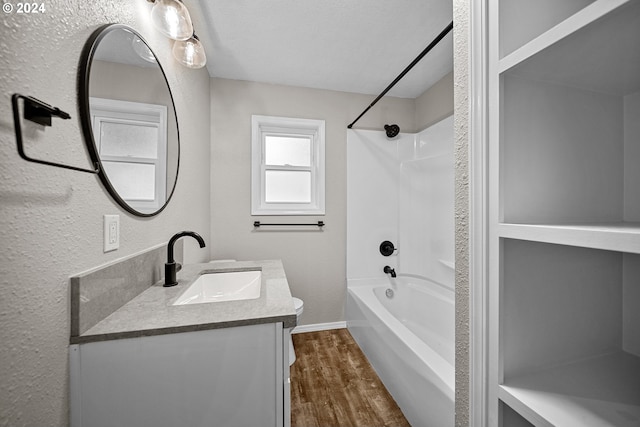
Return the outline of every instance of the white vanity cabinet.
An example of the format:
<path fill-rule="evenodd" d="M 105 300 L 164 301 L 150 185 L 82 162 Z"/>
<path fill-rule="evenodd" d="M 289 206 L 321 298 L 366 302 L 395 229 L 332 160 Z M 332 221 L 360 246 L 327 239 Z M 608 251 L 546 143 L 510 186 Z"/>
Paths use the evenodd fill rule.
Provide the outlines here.
<path fill-rule="evenodd" d="M 487 0 L 489 133 L 489 191 L 490 195 L 489 246 L 489 377 L 488 424 L 492 426 L 640 426 L 640 188 L 640 2 L 636 0 Z"/>
<path fill-rule="evenodd" d="M 151 426 L 155 427 L 198 426 L 244 427 L 253 426 L 290 426 L 290 409 L 288 343 L 289 328 L 283 328 L 282 322 L 251 325 L 75 344 L 70 346 L 71 396 L 71 418 L 73 427 Z"/>

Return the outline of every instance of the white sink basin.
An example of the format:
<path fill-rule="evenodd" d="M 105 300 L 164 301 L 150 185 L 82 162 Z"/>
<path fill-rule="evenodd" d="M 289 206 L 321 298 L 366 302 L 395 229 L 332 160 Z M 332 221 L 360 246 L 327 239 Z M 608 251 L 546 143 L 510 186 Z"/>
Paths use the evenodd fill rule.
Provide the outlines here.
<path fill-rule="evenodd" d="M 205 273 L 199 276 L 182 294 L 172 305 L 181 305 L 207 303 L 225 301 L 255 299 L 260 296 L 261 278 L 261 271 L 239 271 L 235 272 L 215 272 Z"/>

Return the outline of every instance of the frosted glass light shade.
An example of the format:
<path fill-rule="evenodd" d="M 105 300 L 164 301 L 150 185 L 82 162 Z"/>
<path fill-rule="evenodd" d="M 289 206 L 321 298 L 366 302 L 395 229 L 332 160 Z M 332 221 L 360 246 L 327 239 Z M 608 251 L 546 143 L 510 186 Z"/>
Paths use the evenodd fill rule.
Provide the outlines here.
<path fill-rule="evenodd" d="M 151 17 L 155 28 L 169 38 L 176 40 L 186 40 L 193 36 L 193 25 L 187 8 L 178 0 L 155 0 L 151 13 Z"/>
<path fill-rule="evenodd" d="M 184 41 L 175 41 L 172 52 L 174 57 L 182 64 L 190 68 L 196 69 L 204 67 L 206 63 L 206 55 L 203 46 L 195 35 Z"/>

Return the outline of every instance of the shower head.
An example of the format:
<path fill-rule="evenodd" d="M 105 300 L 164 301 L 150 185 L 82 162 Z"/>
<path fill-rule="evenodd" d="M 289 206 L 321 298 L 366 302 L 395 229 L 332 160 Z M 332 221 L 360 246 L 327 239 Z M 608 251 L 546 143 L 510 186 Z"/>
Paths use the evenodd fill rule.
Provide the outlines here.
<path fill-rule="evenodd" d="M 392 124 L 390 125 L 385 125 L 384 128 L 386 132 L 387 137 L 390 138 L 397 136 L 400 131 L 400 127 L 396 124 Z"/>

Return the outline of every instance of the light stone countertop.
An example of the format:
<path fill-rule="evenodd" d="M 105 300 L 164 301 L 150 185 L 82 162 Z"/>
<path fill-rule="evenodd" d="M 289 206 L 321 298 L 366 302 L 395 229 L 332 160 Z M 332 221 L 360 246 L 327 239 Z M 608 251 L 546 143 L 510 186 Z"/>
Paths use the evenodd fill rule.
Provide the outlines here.
<path fill-rule="evenodd" d="M 246 261 L 222 262 L 184 265 L 182 270 L 177 274 L 178 285 L 167 288 L 163 287 L 163 281 L 156 283 L 94 326 L 79 336 L 71 337 L 71 344 L 175 333 L 258 324 L 283 322 L 283 328 L 295 327 L 296 323 L 296 312 L 282 264 L 278 259 L 264 261 Z M 184 305 L 175 306 L 171 305 L 202 272 L 220 272 L 255 270 L 262 269 L 262 279 L 260 297 L 256 299 Z"/>

